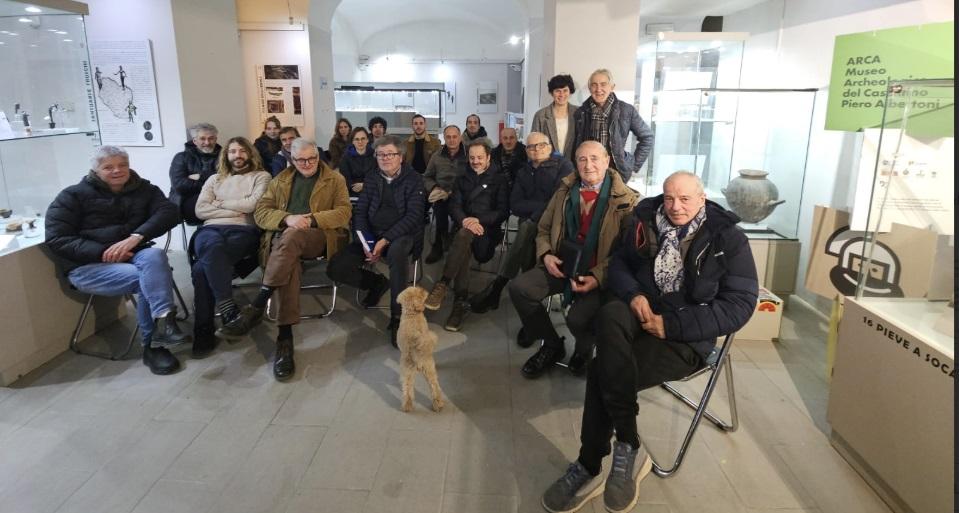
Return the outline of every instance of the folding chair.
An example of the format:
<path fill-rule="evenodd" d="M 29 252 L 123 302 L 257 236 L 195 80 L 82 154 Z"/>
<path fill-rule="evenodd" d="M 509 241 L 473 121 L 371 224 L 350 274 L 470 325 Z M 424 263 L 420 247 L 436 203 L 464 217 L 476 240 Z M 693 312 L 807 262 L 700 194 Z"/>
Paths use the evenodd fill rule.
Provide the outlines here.
<path fill-rule="evenodd" d="M 324 318 L 329 316 L 334 312 L 337 298 L 338 284 L 335 282 L 323 282 L 312 284 L 303 284 L 302 279 L 306 273 L 308 267 L 313 264 L 324 263 L 329 263 L 324 255 L 316 258 L 301 258 L 301 264 L 305 267 L 301 276 L 301 282 L 300 291 L 306 290 L 331 289 L 331 302 L 327 309 L 315 314 L 300 314 L 300 320 Z M 266 310 L 266 317 L 271 321 L 275 322 L 277 318 L 272 307 L 273 303 L 272 297 L 267 301 Z"/>
<path fill-rule="evenodd" d="M 96 296 L 95 294 L 90 294 L 82 311 L 79 319 L 71 338 L 69 346 L 70 350 L 77 354 L 107 359 L 113 361 L 121 360 L 127 356 L 132 350 L 136 338 L 139 331 L 139 325 L 137 324 L 130 337 L 125 349 L 122 353 L 116 354 L 93 351 L 81 350 L 79 347 L 79 337 L 88 314 L 92 306 L 93 301 Z M 136 309 L 136 299 L 131 295 L 124 295 L 125 299 L 131 301 Z"/>
<path fill-rule="evenodd" d="M 681 446 L 671 466 L 666 468 L 649 452 L 653 460 L 653 472 L 660 477 L 669 477 L 677 472 L 683 461 L 697 427 L 704 416 L 719 429 L 726 432 L 735 432 L 738 427 L 738 414 L 736 405 L 733 374 L 729 352 L 735 333 L 726 336 L 721 346 L 715 348 L 706 360 L 706 366 L 701 369 L 678 381 L 683 382 L 689 381 L 704 374 L 709 373 L 709 377 L 704 391 L 698 403 L 688 397 L 677 389 L 669 382 L 664 383 L 660 386 L 669 392 L 695 411 L 692 421 Z M 706 410 L 724 366 L 727 373 L 727 387 L 731 421 L 727 423 Z"/>

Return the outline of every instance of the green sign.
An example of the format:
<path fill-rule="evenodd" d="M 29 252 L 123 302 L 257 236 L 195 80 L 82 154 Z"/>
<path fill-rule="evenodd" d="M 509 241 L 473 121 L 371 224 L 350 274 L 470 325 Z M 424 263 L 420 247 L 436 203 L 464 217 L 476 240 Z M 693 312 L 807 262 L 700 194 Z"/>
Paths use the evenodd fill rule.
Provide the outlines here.
<path fill-rule="evenodd" d="M 876 128 L 881 126 L 889 81 L 954 78 L 954 22 L 947 22 L 836 36 L 828 99 L 825 128 L 829 130 L 857 131 L 864 128 Z M 945 106 L 940 99 L 910 98 L 912 112 L 952 110 L 952 102 Z"/>

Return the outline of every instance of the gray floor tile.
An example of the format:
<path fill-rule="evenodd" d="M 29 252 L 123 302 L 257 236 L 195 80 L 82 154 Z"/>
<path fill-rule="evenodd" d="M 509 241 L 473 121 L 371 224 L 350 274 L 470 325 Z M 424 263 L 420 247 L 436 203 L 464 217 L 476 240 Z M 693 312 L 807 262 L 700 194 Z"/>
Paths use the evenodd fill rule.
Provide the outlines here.
<path fill-rule="evenodd" d="M 465 494 L 459 493 L 447 493 L 443 495 L 442 513 L 516 513 L 518 510 L 518 498 L 514 496 Z"/>
<path fill-rule="evenodd" d="M 93 472 L 63 469 L 52 466 L 33 467 L 21 473 L 16 479 L 4 480 L 0 488 L 0 513 L 51 513 L 57 510 L 63 502 L 80 488 L 91 476 Z"/>
<path fill-rule="evenodd" d="M 169 480 L 199 482 L 207 485 L 216 490 L 222 490 L 248 457 L 256 443 L 267 429 L 268 423 L 264 420 L 245 420 L 239 421 L 226 417 L 213 419 L 169 467 L 164 474 L 164 478 Z"/>
<path fill-rule="evenodd" d="M 132 513 L 205 513 L 212 507 L 220 494 L 220 490 L 208 484 L 199 482 L 178 480 L 160 479 L 143 499 L 137 505 Z"/>
<path fill-rule="evenodd" d="M 368 491 L 342 490 L 328 490 L 318 489 L 316 490 L 302 490 L 290 500 L 285 513 L 361 513 L 369 495 Z"/>

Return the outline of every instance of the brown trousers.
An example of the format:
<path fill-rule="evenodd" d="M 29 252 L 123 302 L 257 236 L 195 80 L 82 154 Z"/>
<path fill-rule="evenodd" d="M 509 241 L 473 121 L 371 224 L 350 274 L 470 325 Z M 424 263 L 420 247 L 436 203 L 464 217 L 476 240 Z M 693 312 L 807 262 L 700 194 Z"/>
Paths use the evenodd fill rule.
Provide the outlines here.
<path fill-rule="evenodd" d="M 285 229 L 273 238 L 271 250 L 264 273 L 263 285 L 275 288 L 274 296 L 279 302 L 277 325 L 289 325 L 298 323 L 300 315 L 300 288 L 302 268 L 301 258 L 315 258 L 324 254 L 326 249 L 325 233 L 320 229 L 310 228 L 305 230 Z"/>

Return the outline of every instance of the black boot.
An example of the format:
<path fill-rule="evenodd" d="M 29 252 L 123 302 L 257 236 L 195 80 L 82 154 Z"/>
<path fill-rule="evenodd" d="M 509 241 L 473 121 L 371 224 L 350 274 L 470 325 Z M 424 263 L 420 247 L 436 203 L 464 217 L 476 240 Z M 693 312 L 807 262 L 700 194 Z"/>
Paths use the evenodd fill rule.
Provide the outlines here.
<path fill-rule="evenodd" d="M 484 313 L 490 310 L 495 310 L 498 308 L 501 294 L 503 289 L 509 281 L 506 277 L 498 276 L 491 282 L 485 288 L 470 299 L 470 311 L 477 313 Z"/>
<path fill-rule="evenodd" d="M 163 347 L 152 348 L 149 344 L 143 347 L 143 363 L 148 366 L 152 373 L 158 375 L 167 375 L 173 373 L 180 369 L 180 364 L 177 358 L 167 349 Z"/>
<path fill-rule="evenodd" d="M 168 347 L 191 342 L 192 336 L 182 331 L 177 322 L 175 310 L 171 310 L 165 317 L 155 319 L 155 329 L 152 338 L 152 345 L 158 347 Z"/>
<path fill-rule="evenodd" d="M 363 308 L 372 308 L 376 307 L 382 297 L 390 288 L 389 280 L 383 275 L 369 271 L 363 269 L 364 275 L 364 288 L 368 291 L 361 301 Z"/>
<path fill-rule="evenodd" d="M 395 348 L 398 348 L 397 337 L 398 327 L 399 329 L 400 317 L 391 317 L 390 321 L 386 329 L 389 333 L 390 341 L 391 345 Z"/>
<path fill-rule="evenodd" d="M 564 338 L 560 337 L 555 343 L 544 343 L 542 347 L 527 360 L 521 370 L 522 375 L 529 379 L 533 379 L 537 378 L 547 371 L 551 366 L 565 358 Z"/>
<path fill-rule="evenodd" d="M 274 361 L 273 370 L 275 378 L 279 381 L 284 381 L 290 378 L 295 373 L 295 367 L 293 346 L 293 342 L 292 338 L 282 338 L 277 340 Z"/>
<path fill-rule="evenodd" d="M 201 359 L 211 354 L 215 349 L 218 344 L 218 340 L 214 334 L 213 329 L 194 329 L 194 339 L 192 349 L 192 357 L 195 359 Z"/>
<path fill-rule="evenodd" d="M 430 253 L 425 257 L 425 263 L 430 264 L 435 263 L 441 260 L 443 256 L 443 245 L 442 238 L 437 234 L 437 239 L 432 246 Z"/>

